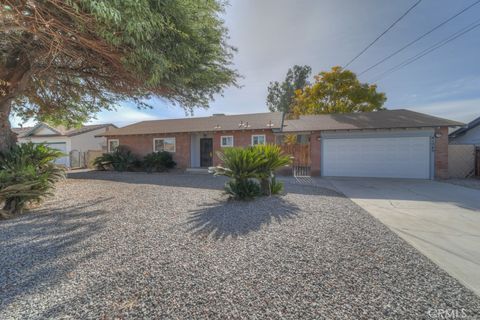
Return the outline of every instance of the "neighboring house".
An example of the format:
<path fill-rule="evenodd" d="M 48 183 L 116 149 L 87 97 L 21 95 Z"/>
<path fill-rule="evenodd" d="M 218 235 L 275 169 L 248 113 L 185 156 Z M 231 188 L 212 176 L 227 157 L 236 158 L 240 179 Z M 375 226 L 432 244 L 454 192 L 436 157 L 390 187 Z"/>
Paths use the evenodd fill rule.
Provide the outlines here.
<path fill-rule="evenodd" d="M 50 126 L 44 123 L 39 123 L 33 127 L 16 128 L 11 129 L 17 134 L 18 143 L 32 142 L 35 143 L 43 143 L 51 147 L 60 150 L 66 155 L 55 162 L 70 167 L 70 159 L 69 155 L 73 151 L 80 153 L 86 152 L 90 150 L 106 150 L 106 138 L 97 136 L 111 129 L 118 128 L 112 124 L 88 125 L 78 128 L 67 129 L 63 127 L 56 127 Z"/>
<path fill-rule="evenodd" d="M 465 126 L 454 131 L 449 135 L 449 140 L 450 144 L 456 144 L 473 145 L 480 146 L 480 117 L 479 117 L 469 123 Z"/>
<path fill-rule="evenodd" d="M 464 125 L 461 123 L 407 110 L 387 110 L 375 112 L 302 116 L 296 120 L 283 120 L 282 113 L 265 113 L 234 115 L 219 114 L 208 117 L 146 121 L 107 131 L 103 136 L 107 137 L 109 152 L 119 145 L 125 145 L 135 154 L 142 156 L 152 152 L 165 150 L 172 153 L 179 168 L 200 168 L 220 164 L 216 151 L 232 146 L 241 147 L 252 145 L 279 142 L 285 134 L 300 134 L 310 146 L 311 175 L 332 176 L 417 178 L 423 179 L 448 178 L 448 128 Z"/>
<path fill-rule="evenodd" d="M 480 117 L 478 117 L 465 126 L 454 131 L 449 136 L 449 169 L 451 177 L 463 178 L 473 176 L 471 175 L 480 176 Z"/>

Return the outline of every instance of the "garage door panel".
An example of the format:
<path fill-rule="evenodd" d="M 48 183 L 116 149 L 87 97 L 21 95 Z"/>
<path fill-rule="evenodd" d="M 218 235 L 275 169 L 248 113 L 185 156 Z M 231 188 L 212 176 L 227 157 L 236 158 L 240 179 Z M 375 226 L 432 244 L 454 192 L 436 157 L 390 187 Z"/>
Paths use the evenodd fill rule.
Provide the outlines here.
<path fill-rule="evenodd" d="M 56 160 L 55 161 L 56 164 L 64 165 L 67 166 L 69 158 L 68 159 L 66 143 L 46 143 L 47 146 L 54 149 L 61 151 L 61 152 L 66 155 Z"/>
<path fill-rule="evenodd" d="M 375 177 L 418 178 L 427 180 L 430 176 L 430 141 L 429 137 L 390 137 L 378 138 L 331 139 L 323 139 L 323 150 L 322 154 L 323 164 L 323 176 Z"/>

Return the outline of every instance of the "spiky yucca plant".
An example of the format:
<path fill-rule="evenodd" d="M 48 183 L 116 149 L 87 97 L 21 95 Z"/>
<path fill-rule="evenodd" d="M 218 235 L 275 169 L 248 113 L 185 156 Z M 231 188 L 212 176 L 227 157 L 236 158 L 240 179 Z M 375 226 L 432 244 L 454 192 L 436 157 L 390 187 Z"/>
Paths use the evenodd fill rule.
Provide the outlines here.
<path fill-rule="evenodd" d="M 0 203 L 3 203 L 3 208 L 0 212 L 0 218 L 6 218 L 14 214 L 23 212 L 28 205 L 33 202 L 39 202 L 51 194 L 56 182 L 63 178 L 65 169 L 53 163 L 54 160 L 64 156 L 60 151 L 53 149 L 41 144 L 26 143 L 9 148 L 8 152 L 0 154 Z"/>

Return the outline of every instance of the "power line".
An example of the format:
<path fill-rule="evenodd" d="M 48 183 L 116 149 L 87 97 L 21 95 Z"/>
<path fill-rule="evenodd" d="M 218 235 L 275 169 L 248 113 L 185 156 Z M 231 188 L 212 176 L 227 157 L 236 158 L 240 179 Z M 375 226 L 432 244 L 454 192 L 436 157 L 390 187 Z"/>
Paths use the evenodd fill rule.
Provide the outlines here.
<path fill-rule="evenodd" d="M 479 0 L 463 9 L 459 12 L 449 18 L 428 31 L 422 35 L 396 51 L 391 54 L 378 62 L 359 73 L 359 75 L 361 75 L 365 73 L 386 61 L 422 39 L 436 30 L 449 22 L 460 15 L 479 3 L 480 3 L 480 0 Z"/>
<path fill-rule="evenodd" d="M 479 27 L 480 25 L 480 18 L 474 22 L 451 35 L 445 39 L 438 42 L 424 50 L 412 57 L 405 60 L 399 64 L 389 69 L 383 73 L 379 75 L 379 77 L 373 82 L 376 82 L 381 79 L 382 79 L 390 74 L 395 72 L 401 69 L 418 60 L 428 54 L 442 47 L 450 42 Z"/>
<path fill-rule="evenodd" d="M 343 68 L 347 67 L 357 59 L 370 48 L 374 44 L 387 33 L 400 21 L 422 1 L 423 0 L 419 0 L 413 5 L 403 14 L 395 21 L 384 31 L 372 42 L 358 54 L 346 64 Z"/>

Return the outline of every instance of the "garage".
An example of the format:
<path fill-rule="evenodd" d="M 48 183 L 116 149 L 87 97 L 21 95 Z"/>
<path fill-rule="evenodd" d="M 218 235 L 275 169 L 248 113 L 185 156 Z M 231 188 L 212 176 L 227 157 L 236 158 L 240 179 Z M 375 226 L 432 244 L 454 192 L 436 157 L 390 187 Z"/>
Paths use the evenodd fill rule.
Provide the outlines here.
<path fill-rule="evenodd" d="M 391 136 L 379 134 L 377 135 L 360 135 L 356 136 L 351 134 L 347 136 L 329 136 L 322 138 L 322 158 L 321 171 L 323 176 L 348 177 L 364 177 L 397 178 L 431 179 L 431 174 L 432 153 L 430 144 L 431 136 Z"/>
<path fill-rule="evenodd" d="M 68 166 L 69 164 L 69 157 L 67 151 L 67 147 L 65 142 L 53 142 L 51 143 L 45 143 L 45 145 L 51 148 L 58 150 L 64 154 L 65 154 L 65 156 L 58 159 L 54 162 L 57 164 Z"/>

